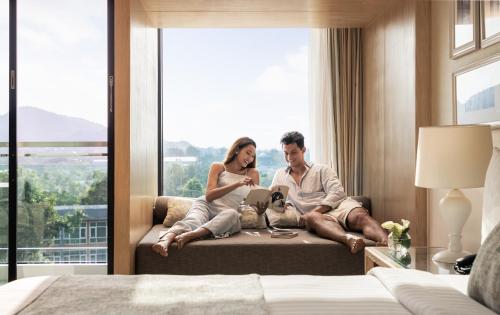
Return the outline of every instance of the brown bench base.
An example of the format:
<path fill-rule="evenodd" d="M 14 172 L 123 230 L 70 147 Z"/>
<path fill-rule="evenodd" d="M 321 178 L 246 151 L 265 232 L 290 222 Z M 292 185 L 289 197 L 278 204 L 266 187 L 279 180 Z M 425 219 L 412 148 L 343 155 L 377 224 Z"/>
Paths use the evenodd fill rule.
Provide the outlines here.
<path fill-rule="evenodd" d="M 157 240 L 159 232 L 166 229 L 163 225 L 159 224 L 153 227 L 137 246 L 136 253 L 136 274 L 176 274 L 191 275 L 214 274 L 244 274 L 255 273 L 263 275 L 284 275 L 295 274 L 318 275 L 359 275 L 364 274 L 364 260 L 363 250 L 353 256 L 343 244 L 321 238 L 304 230 L 299 230 L 299 236 L 291 239 L 283 239 L 271 238 L 269 232 L 265 229 L 254 230 L 246 229 L 239 233 L 224 239 L 195 241 L 188 244 L 181 250 L 177 249 L 175 243 L 171 246 L 168 257 L 163 257 L 152 251 L 151 247 Z M 371 241 L 365 240 L 369 246 L 374 245 Z"/>

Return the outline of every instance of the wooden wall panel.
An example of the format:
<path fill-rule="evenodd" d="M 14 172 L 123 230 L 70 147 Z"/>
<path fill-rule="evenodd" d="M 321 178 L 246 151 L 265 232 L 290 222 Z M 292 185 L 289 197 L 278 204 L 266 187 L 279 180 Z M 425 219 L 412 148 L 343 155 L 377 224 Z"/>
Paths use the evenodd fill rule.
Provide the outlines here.
<path fill-rule="evenodd" d="M 430 13 L 427 9 L 430 4 L 426 1 L 403 0 L 391 10 L 364 29 L 363 43 L 365 52 L 364 61 L 364 107 L 365 111 L 364 150 L 363 193 L 373 199 L 374 216 L 378 221 L 408 219 L 412 222 L 412 237 L 415 245 L 425 245 L 427 232 L 426 191 L 414 186 L 416 153 L 418 126 L 428 124 L 427 117 L 430 109 L 428 83 L 430 58 L 428 52 L 423 51 L 429 42 L 428 27 L 417 31 L 417 25 L 428 25 Z M 417 46 L 417 34 L 420 42 Z M 378 81 L 383 81 L 382 87 Z"/>
<path fill-rule="evenodd" d="M 130 139 L 131 143 L 130 160 L 131 187 L 130 214 L 130 222 L 131 267 L 134 271 L 135 246 L 149 230 L 152 225 L 152 210 L 155 198 L 158 194 L 157 185 L 158 167 L 158 139 L 157 118 L 158 102 L 157 81 L 158 54 L 157 28 L 152 26 L 139 0 L 131 0 L 131 88 L 130 94 L 131 102 Z"/>
<path fill-rule="evenodd" d="M 384 136 L 385 176 L 384 189 L 386 200 L 385 205 L 387 214 L 393 219 L 405 218 L 413 221 L 409 213 L 414 197 L 415 188 L 413 182 L 414 164 L 413 147 L 414 141 L 413 137 L 415 128 L 415 92 L 414 88 L 415 76 L 415 52 L 414 48 L 415 36 L 413 6 L 408 2 L 407 4 L 398 6 L 385 21 L 383 26 L 386 34 L 385 41 L 385 73 L 384 77 L 385 83 L 385 102 L 384 106 L 385 124 Z"/>
<path fill-rule="evenodd" d="M 116 97 L 115 114 L 115 216 L 115 262 L 114 267 L 117 274 L 134 274 L 134 256 L 136 244 L 147 232 L 150 228 L 152 223 L 152 208 L 154 199 L 157 195 L 157 115 L 157 29 L 152 26 L 139 0 L 116 1 L 115 10 L 115 74 L 116 80 L 115 93 Z"/>
<path fill-rule="evenodd" d="M 385 217 L 384 194 L 384 143 L 383 139 L 384 133 L 380 131 L 384 129 L 384 111 L 379 109 L 376 105 L 385 103 L 384 92 L 384 64 L 385 57 L 384 52 L 385 32 L 380 28 L 368 28 L 362 30 L 363 52 L 363 64 L 364 78 L 370 80 L 364 82 L 363 87 L 364 102 L 363 123 L 363 137 L 364 141 L 363 148 L 363 191 L 368 192 L 372 202 L 372 209 L 377 209 L 373 213 L 374 218 L 381 222 Z M 381 62 L 372 62 L 373 59 L 379 60 Z"/>
<path fill-rule="evenodd" d="M 431 3 L 428 1 L 419 1 L 416 5 L 416 80 L 415 90 L 416 106 L 416 126 L 414 138 L 415 138 L 415 156 L 416 156 L 418 137 L 418 128 L 424 126 L 432 125 L 431 92 Z M 428 234 L 429 228 L 428 224 L 427 193 L 427 189 L 423 188 L 416 188 L 415 205 L 416 213 L 421 215 L 416 215 L 415 227 L 418 231 L 422 226 L 422 230 L 417 233 L 418 238 L 416 243 L 428 245 Z"/>
<path fill-rule="evenodd" d="M 114 108 L 115 122 L 115 172 L 114 195 L 115 199 L 114 212 L 114 272 L 117 274 L 130 274 L 130 269 L 129 262 L 131 258 L 129 247 L 129 234 L 130 218 L 129 214 L 130 204 L 130 97 L 130 7 L 127 0 L 115 1 L 115 104 Z"/>

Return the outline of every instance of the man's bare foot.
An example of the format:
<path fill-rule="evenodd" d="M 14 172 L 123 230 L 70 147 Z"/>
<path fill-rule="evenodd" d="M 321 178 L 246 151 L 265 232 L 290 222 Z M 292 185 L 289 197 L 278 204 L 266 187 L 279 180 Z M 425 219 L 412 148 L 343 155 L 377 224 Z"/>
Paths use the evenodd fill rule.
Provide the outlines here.
<path fill-rule="evenodd" d="M 347 239 L 347 245 L 349 248 L 351 252 L 351 254 L 355 254 L 365 248 L 365 243 L 363 239 L 359 238 L 352 237 Z"/>
<path fill-rule="evenodd" d="M 388 246 L 388 242 L 386 238 L 385 240 L 377 242 L 376 243 L 376 247 L 386 247 Z"/>
<path fill-rule="evenodd" d="M 168 256 L 168 249 L 169 245 L 170 245 L 168 241 L 159 241 L 159 242 L 153 245 L 152 247 L 153 251 L 165 257 Z"/>
<path fill-rule="evenodd" d="M 177 244 L 177 248 L 180 249 L 181 249 L 189 242 L 198 237 L 195 233 L 191 232 L 185 232 L 175 237 L 175 240 Z"/>

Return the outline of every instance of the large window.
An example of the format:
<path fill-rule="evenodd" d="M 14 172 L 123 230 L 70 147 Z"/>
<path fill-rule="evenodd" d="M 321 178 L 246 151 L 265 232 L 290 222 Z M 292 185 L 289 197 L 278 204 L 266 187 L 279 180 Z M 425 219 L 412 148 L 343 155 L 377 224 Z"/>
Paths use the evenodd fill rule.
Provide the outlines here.
<path fill-rule="evenodd" d="M 21 279 L 34 264 L 39 274 L 58 273 L 57 268 L 40 268 L 44 265 L 59 263 L 106 263 L 105 256 L 108 244 L 106 236 L 91 243 L 89 236 L 90 221 L 100 218 L 107 225 L 108 117 L 108 40 L 107 10 L 108 0 L 23 0 L 17 2 L 17 177 L 17 277 Z M 107 266 L 92 269 L 106 274 Z M 5 92 L 3 88 L 0 93 L 2 100 Z M 0 110 L 4 115 L 3 100 Z M 96 253 L 100 254 L 101 260 L 96 259 Z M 5 164 L 0 163 L 0 173 Z"/>
<path fill-rule="evenodd" d="M 8 272 L 7 266 L 8 260 L 8 196 L 9 192 L 8 187 L 8 181 L 9 163 L 8 159 L 9 139 L 8 123 L 9 119 L 8 115 L 9 109 L 9 95 L 7 87 L 9 86 L 9 75 L 9 53 L 8 49 L 9 45 L 9 0 L 0 0 L 0 75 L 0 103 L 0 284 L 7 280 Z"/>
<path fill-rule="evenodd" d="M 226 151 L 233 141 L 242 136 L 249 136 L 257 142 L 257 164 L 261 178 L 261 185 L 269 186 L 276 169 L 285 165 L 279 142 L 281 136 L 285 131 L 298 130 L 308 137 L 308 60 L 309 30 L 305 29 L 163 29 L 163 36 L 163 148 L 164 152 L 163 161 L 163 195 L 198 197 L 204 193 L 210 164 L 215 161 L 222 161 Z"/>

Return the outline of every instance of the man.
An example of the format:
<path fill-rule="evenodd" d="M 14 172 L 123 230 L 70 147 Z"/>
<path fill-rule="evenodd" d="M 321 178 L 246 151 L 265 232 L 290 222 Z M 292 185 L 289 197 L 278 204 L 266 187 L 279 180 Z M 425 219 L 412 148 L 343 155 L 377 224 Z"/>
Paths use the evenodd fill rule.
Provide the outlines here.
<path fill-rule="evenodd" d="M 387 235 L 377 222 L 368 213 L 359 202 L 347 197 L 342 186 L 335 173 L 331 168 L 320 165 L 308 164 L 304 159 L 305 150 L 304 143 L 304 137 L 301 133 L 294 131 L 285 133 L 281 139 L 282 148 L 288 167 L 277 170 L 271 186 L 281 185 L 289 186 L 286 211 L 298 211 L 300 216 L 299 221 L 299 226 L 317 234 L 322 237 L 346 244 L 353 255 L 366 247 L 363 239 L 347 234 L 346 231 L 362 232 L 365 237 L 381 244 L 387 244 Z"/>

